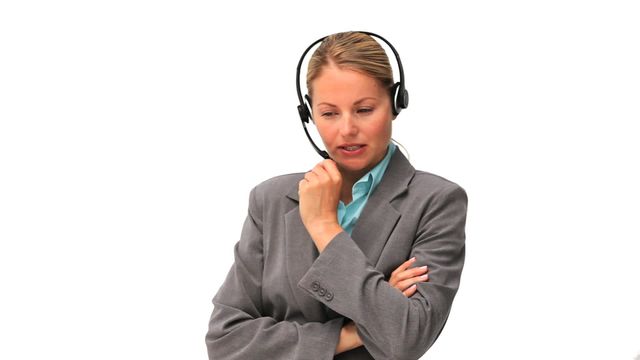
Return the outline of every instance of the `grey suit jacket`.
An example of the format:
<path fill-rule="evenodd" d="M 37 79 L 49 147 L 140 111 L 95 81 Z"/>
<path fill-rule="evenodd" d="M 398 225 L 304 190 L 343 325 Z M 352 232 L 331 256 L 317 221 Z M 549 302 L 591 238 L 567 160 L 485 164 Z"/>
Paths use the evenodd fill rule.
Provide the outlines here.
<path fill-rule="evenodd" d="M 336 236 L 320 254 L 300 219 L 297 188 L 304 173 L 279 176 L 261 183 L 251 191 L 248 213 L 240 238 L 234 249 L 234 262 L 224 282 L 213 299 L 214 308 L 210 320 L 206 340 L 209 358 L 219 360 L 242 359 L 419 359 L 439 336 L 448 317 L 453 300 L 458 288 L 464 261 L 467 197 L 463 188 L 447 179 L 426 172 L 416 171 L 400 151 L 396 150 L 380 183 L 371 195 L 350 236 L 345 230 Z M 429 265 L 429 281 L 418 283 L 416 293 L 409 298 L 388 283 L 390 275 L 400 264 L 413 256 L 417 258 L 415 266 Z M 333 357 L 342 325 L 347 318 L 354 321 L 364 346 Z"/>

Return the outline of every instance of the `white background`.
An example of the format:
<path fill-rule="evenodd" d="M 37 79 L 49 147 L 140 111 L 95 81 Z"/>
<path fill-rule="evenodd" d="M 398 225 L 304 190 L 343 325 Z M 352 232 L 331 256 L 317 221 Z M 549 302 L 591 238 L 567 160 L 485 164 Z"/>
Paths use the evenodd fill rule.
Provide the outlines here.
<path fill-rule="evenodd" d="M 213 1 L 3 1 L 0 10 L 0 359 L 207 359 L 204 341 L 212 299 L 231 265 L 251 187 L 274 175 L 307 170 L 320 160 L 305 140 L 296 112 L 295 66 L 304 48 L 318 37 L 344 30 L 369 30 L 383 35 L 395 45 L 403 59 L 412 104 L 395 120 L 394 137 L 408 149 L 415 168 L 437 173 L 463 186 L 468 192 L 467 259 L 460 289 L 444 332 L 424 359 L 634 359 L 640 352 L 640 270 L 638 124 L 640 117 L 640 5 L 634 1 L 442 1 L 436 2 L 328 1 L 285 4 L 237 1 L 232 5 L 215 5 Z"/>

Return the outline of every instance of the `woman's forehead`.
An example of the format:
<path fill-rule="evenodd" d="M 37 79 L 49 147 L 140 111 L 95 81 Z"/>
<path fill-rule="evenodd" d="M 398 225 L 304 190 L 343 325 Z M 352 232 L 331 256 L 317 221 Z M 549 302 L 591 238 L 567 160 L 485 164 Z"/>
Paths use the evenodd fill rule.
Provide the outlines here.
<path fill-rule="evenodd" d="M 318 103 L 325 101 L 330 102 L 340 99 L 354 101 L 366 98 L 379 98 L 383 89 L 378 80 L 361 72 L 349 69 L 341 69 L 334 67 L 326 67 L 317 78 L 312 81 L 314 101 Z"/>

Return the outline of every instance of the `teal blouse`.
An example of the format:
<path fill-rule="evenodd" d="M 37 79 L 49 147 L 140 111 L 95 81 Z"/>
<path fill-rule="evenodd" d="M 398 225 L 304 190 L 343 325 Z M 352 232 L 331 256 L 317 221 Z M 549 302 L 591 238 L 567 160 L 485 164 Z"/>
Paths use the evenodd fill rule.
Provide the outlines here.
<path fill-rule="evenodd" d="M 352 188 L 352 201 L 346 206 L 341 200 L 338 205 L 337 214 L 339 223 L 344 230 L 351 234 L 352 231 L 369 197 L 381 180 L 392 156 L 397 146 L 391 142 L 388 147 L 385 157 L 372 169 L 355 183 Z"/>

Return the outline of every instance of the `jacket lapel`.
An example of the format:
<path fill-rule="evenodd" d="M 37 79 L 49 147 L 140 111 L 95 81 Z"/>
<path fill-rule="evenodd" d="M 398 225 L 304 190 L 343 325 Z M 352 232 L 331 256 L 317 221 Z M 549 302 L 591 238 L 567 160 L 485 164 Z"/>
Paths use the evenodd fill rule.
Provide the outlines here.
<path fill-rule="evenodd" d="M 381 181 L 369 198 L 352 232 L 352 238 L 367 257 L 372 265 L 376 265 L 389 237 L 401 216 L 400 212 L 393 206 L 393 200 L 406 191 L 409 183 L 415 173 L 415 169 L 400 151 L 396 150 L 391 159 Z M 303 224 L 299 212 L 300 207 L 296 206 L 285 215 L 285 243 L 288 276 L 291 283 L 292 289 L 301 310 L 309 321 L 325 319 L 323 305 L 297 288 L 297 284 L 320 254 Z M 297 183 L 287 196 L 294 201 L 299 202 Z M 330 315 L 336 314 L 329 311 Z"/>
<path fill-rule="evenodd" d="M 409 183 L 415 173 L 415 169 L 400 151 L 396 150 L 381 181 L 370 196 L 355 225 L 351 236 L 369 260 L 372 266 L 376 266 L 383 249 L 401 216 L 400 212 L 393 205 L 393 200 L 406 191 Z"/>

